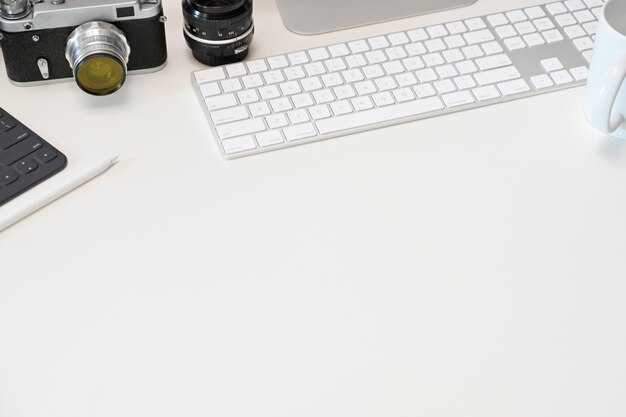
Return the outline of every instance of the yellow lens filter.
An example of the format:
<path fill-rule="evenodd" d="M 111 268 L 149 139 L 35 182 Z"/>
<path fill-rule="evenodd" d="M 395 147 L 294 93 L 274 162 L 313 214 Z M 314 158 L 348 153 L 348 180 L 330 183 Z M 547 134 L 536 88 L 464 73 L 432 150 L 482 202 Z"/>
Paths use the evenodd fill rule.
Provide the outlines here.
<path fill-rule="evenodd" d="M 110 94 L 118 90 L 124 83 L 126 76 L 126 72 L 125 68 L 119 60 L 109 55 L 94 55 L 88 57 L 78 64 L 75 75 L 76 81 L 80 88 L 89 93 L 96 95 L 105 95 Z"/>

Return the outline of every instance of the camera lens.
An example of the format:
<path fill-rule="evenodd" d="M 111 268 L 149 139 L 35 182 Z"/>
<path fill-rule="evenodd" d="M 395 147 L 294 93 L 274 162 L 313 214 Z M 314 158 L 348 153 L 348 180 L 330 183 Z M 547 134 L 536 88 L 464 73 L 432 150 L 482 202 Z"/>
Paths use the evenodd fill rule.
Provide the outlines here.
<path fill-rule="evenodd" d="M 68 37 L 66 48 L 66 57 L 73 71 L 75 80 L 78 86 L 87 93 L 100 96 L 110 94 L 120 89 L 125 81 L 130 48 L 123 32 L 114 25 L 104 22 L 91 22 L 78 26 Z"/>
<path fill-rule="evenodd" d="M 182 5 L 184 21 L 184 37 L 195 58 L 202 63 L 213 66 L 236 62 L 243 60 L 247 54 L 254 32 L 254 26 L 252 16 L 252 0 L 183 0 Z"/>

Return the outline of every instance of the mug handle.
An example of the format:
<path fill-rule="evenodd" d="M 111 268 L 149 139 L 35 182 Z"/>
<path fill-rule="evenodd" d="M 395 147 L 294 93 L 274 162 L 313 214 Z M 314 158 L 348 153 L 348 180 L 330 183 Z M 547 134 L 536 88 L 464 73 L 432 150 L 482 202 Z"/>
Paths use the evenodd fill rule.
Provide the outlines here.
<path fill-rule="evenodd" d="M 596 104 L 597 106 L 598 122 L 602 124 L 601 129 L 608 133 L 613 133 L 620 127 L 623 117 L 621 114 L 615 117 L 611 117 L 616 99 L 620 89 L 626 78 L 626 55 L 622 55 L 613 64 L 609 70 L 606 79 L 606 88 L 603 94 L 601 94 Z"/>

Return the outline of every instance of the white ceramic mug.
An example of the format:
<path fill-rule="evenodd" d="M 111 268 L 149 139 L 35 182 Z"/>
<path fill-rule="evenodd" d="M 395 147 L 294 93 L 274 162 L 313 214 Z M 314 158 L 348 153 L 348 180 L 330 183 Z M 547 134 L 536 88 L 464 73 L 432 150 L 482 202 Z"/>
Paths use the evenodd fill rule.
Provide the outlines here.
<path fill-rule="evenodd" d="M 588 78 L 584 108 L 584 112 L 589 122 L 599 130 L 616 138 L 626 139 L 626 4 L 626 0 L 608 0 L 602 10 Z"/>

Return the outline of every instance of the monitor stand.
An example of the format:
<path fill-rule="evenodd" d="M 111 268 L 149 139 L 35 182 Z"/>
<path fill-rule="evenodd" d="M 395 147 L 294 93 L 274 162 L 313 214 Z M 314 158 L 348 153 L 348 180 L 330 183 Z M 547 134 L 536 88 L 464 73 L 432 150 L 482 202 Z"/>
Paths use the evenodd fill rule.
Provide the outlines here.
<path fill-rule="evenodd" d="M 439 11 L 469 5 L 477 0 L 276 0 L 279 11 L 284 24 L 291 31 L 300 34 L 311 35 L 375 23 Z"/>

